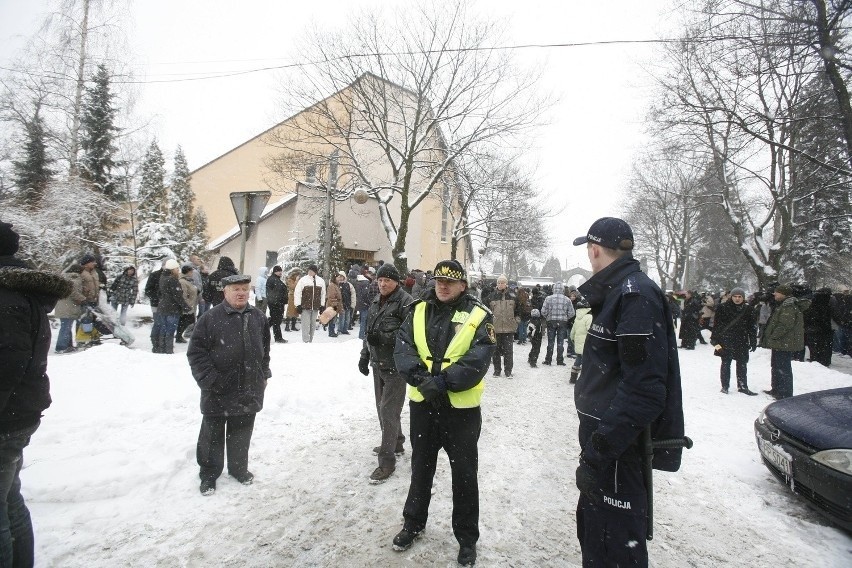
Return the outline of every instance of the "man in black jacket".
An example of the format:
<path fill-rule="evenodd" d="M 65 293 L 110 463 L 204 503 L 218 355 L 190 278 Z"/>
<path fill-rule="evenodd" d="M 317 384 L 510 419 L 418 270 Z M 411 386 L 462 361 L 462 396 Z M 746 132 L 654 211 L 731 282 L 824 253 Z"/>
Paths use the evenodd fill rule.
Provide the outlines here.
<path fill-rule="evenodd" d="M 226 256 L 222 256 L 219 260 L 216 271 L 212 272 L 208 277 L 207 282 L 203 288 L 202 297 L 212 307 L 222 302 L 224 298 L 224 288 L 221 282 L 224 278 L 239 274 L 232 259 Z"/>
<path fill-rule="evenodd" d="M 397 372 L 394 360 L 394 350 L 397 332 L 409 313 L 412 298 L 400 285 L 400 275 L 393 264 L 384 264 L 377 272 L 379 294 L 369 308 L 366 327 L 366 334 L 358 366 L 361 373 L 368 376 L 370 363 L 373 369 L 375 399 L 382 436 L 381 444 L 374 451 L 378 457 L 378 466 L 370 476 L 370 483 L 380 484 L 394 473 L 396 462 L 396 455 L 404 453 L 405 436 L 401 431 L 400 416 L 404 402 L 406 382 Z"/>
<path fill-rule="evenodd" d="M 51 329 L 47 316 L 59 299 L 69 296 L 72 290 L 72 283 L 60 276 L 28 269 L 26 264 L 13 256 L 18 250 L 19 237 L 10 224 L 0 222 L 0 566 L 33 566 L 34 540 L 30 515 L 21 493 L 20 471 L 23 464 L 23 451 L 40 424 L 41 412 L 51 405 L 49 381 L 46 371 L 51 339 Z"/>
<path fill-rule="evenodd" d="M 576 483 L 581 492 L 577 509 L 577 532 L 585 566 L 646 566 L 648 562 L 646 541 L 647 531 L 647 495 L 643 475 L 640 435 L 649 426 L 654 439 L 683 437 L 684 432 L 677 344 L 668 303 L 659 287 L 640 270 L 639 262 L 632 257 L 633 235 L 629 225 L 619 218 L 604 217 L 596 221 L 585 235 L 574 240 L 574 246 L 585 244 L 594 275 L 578 289 L 591 306 L 593 320 L 584 346 L 582 370 L 575 387 L 575 404 L 579 417 L 580 464 L 576 473 Z M 655 450 L 653 467 L 669 471 L 679 469 L 682 450 Z"/>
<path fill-rule="evenodd" d="M 281 324 L 283 320 L 285 307 L 288 300 L 288 290 L 286 285 L 281 279 L 283 272 L 283 267 L 275 265 L 271 274 L 266 281 L 266 301 L 270 311 L 269 321 L 274 337 L 275 343 L 285 343 L 288 341 L 282 337 Z"/>
<path fill-rule="evenodd" d="M 175 259 L 168 259 L 161 272 L 159 288 L 159 302 L 158 309 L 155 315 L 155 324 L 159 325 L 157 336 L 153 338 L 152 353 L 173 354 L 175 336 L 181 314 L 188 311 L 189 307 L 184 299 L 182 288 L 179 281 L 180 273 L 180 266 Z"/>
<path fill-rule="evenodd" d="M 267 379 L 271 377 L 270 362 L 270 333 L 266 317 L 248 302 L 250 291 L 250 276 L 236 275 L 222 279 L 224 300 L 201 316 L 194 329 L 187 354 L 192 373 L 201 390 L 201 410 L 203 417 L 197 448 L 197 460 L 200 467 L 201 495 L 208 496 L 215 492 L 217 479 L 223 471 L 227 445 L 228 473 L 244 485 L 251 485 L 254 477 L 248 469 L 248 454 L 256 413 L 262 409 Z"/>
<path fill-rule="evenodd" d="M 439 449 L 443 448 L 448 456 L 452 473 L 453 506 L 452 527 L 460 548 L 457 562 L 464 566 L 473 566 L 476 558 L 476 544 L 479 538 L 478 441 L 482 424 L 480 402 L 484 386 L 483 378 L 489 367 L 495 347 L 496 339 L 490 310 L 468 293 L 465 269 L 455 259 L 438 262 L 434 272 L 435 287 L 424 293 L 422 300 L 416 301 L 398 333 L 394 356 L 396 368 L 406 379 L 410 401 L 410 440 L 412 445 L 411 482 L 403 513 L 405 526 L 393 539 L 393 549 L 400 551 L 408 549 L 425 528 Z"/>

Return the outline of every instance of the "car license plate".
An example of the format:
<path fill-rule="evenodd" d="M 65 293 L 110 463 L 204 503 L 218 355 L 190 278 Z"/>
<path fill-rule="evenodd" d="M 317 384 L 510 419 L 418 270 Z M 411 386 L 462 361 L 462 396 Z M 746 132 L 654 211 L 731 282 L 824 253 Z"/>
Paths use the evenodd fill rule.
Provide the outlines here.
<path fill-rule="evenodd" d="M 785 475 L 790 479 L 792 476 L 792 463 L 790 458 L 782 453 L 769 441 L 759 437 L 760 443 L 760 450 L 763 456 Z"/>

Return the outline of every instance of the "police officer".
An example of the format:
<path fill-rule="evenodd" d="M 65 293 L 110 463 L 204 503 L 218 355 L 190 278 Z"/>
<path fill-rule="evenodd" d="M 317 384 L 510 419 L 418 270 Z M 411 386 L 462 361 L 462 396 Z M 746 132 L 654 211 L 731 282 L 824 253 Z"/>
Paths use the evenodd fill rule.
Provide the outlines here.
<path fill-rule="evenodd" d="M 575 246 L 586 244 L 593 276 L 578 289 L 591 305 L 593 320 L 586 339 L 582 369 L 575 390 L 575 403 L 579 418 L 580 463 L 576 473 L 576 483 L 581 492 L 577 510 L 577 532 L 585 566 L 647 566 L 647 494 L 644 483 L 639 439 L 644 429 L 650 425 L 653 438 L 682 438 L 684 431 L 677 345 L 669 305 L 659 287 L 640 270 L 639 262 L 632 257 L 633 235 L 630 226 L 619 218 L 603 217 L 594 222 L 586 235 L 573 240 Z M 658 469 L 675 471 L 680 467 L 681 449 L 655 451 L 653 466 Z"/>
<path fill-rule="evenodd" d="M 434 271 L 435 288 L 425 292 L 399 330 L 394 355 L 397 370 L 407 379 L 410 402 L 410 438 L 412 445 L 411 482 L 403 513 L 405 525 L 393 540 L 394 550 L 407 550 L 426 527 L 438 452 L 442 447 L 448 455 L 452 473 L 453 505 L 452 523 L 454 534 L 460 546 L 458 561 L 462 566 L 472 566 L 476 559 L 476 543 L 479 537 L 478 451 L 477 444 L 481 429 L 480 401 L 484 388 L 483 378 L 489 367 L 496 340 L 490 311 L 467 291 L 468 286 L 464 269 L 455 259 L 438 262 Z"/>

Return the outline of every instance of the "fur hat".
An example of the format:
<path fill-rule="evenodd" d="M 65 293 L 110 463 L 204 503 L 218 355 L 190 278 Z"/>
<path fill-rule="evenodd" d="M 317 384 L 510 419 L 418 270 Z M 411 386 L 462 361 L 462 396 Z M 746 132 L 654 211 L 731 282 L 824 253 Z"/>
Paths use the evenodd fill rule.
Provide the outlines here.
<path fill-rule="evenodd" d="M 400 282 L 401 278 L 399 273 L 395 266 L 391 264 L 386 263 L 381 266 L 376 273 L 376 278 L 387 278 Z"/>
<path fill-rule="evenodd" d="M 19 248 L 19 234 L 12 229 L 12 225 L 4 222 L 0 222 L 0 255 L 6 255 L 10 256 L 15 254 Z"/>
<path fill-rule="evenodd" d="M 168 259 L 165 263 L 163 267 L 164 269 L 169 270 L 179 269 L 181 267 L 175 259 Z M 83 263 L 81 262 L 81 264 L 85 264 Z"/>

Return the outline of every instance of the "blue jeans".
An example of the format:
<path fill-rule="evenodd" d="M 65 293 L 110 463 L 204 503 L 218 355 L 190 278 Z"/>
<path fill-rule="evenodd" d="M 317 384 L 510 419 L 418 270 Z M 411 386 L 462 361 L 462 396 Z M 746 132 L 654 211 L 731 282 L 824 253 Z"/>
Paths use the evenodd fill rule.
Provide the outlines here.
<path fill-rule="evenodd" d="M 199 317 L 204 313 L 210 309 L 211 305 L 207 302 L 201 299 L 199 294 L 198 314 L 198 318 Z"/>
<path fill-rule="evenodd" d="M 23 462 L 23 450 L 29 443 L 31 437 L 41 423 L 37 423 L 21 430 L 0 434 L 0 567 L 32 567 L 34 563 L 34 539 L 30 513 L 20 492 L 21 484 L 19 475 Z"/>
<path fill-rule="evenodd" d="M 64 351 L 73 346 L 73 330 L 75 318 L 60 318 L 60 327 L 55 348 L 55 351 L 60 352 Z"/>
<path fill-rule="evenodd" d="M 358 313 L 360 314 L 359 331 L 359 339 L 364 339 L 366 335 L 367 320 L 368 310 L 362 310 Z"/>
<path fill-rule="evenodd" d="M 557 351 L 557 364 L 564 363 L 564 342 L 567 335 L 567 321 L 547 321 L 547 335 L 548 341 L 545 358 L 545 362 L 551 362 L 554 348 L 554 338 L 558 344 Z"/>
<path fill-rule="evenodd" d="M 793 396 L 793 377 L 791 364 L 793 352 L 787 351 L 782 351 L 773 349 L 771 353 L 771 390 L 780 398 L 784 398 Z"/>
<path fill-rule="evenodd" d="M 126 323 L 126 316 L 129 305 L 125 304 L 121 304 L 121 308 L 119 318 L 119 322 L 123 327 Z M 113 310 L 118 311 L 118 302 L 112 302 L 111 305 Z"/>
<path fill-rule="evenodd" d="M 161 322 L 159 332 L 160 336 L 171 337 L 175 336 L 180 316 L 179 314 L 161 314 L 158 312 Z"/>
<path fill-rule="evenodd" d="M 518 325 L 517 332 L 518 340 L 521 342 L 526 342 L 527 338 L 527 328 L 529 323 L 529 319 L 522 319 Z"/>
<path fill-rule="evenodd" d="M 351 311 L 348 309 L 344 309 L 339 313 L 338 320 L 338 332 L 340 333 L 349 334 L 349 323 L 351 315 Z"/>
<path fill-rule="evenodd" d="M 154 342 L 154 338 L 158 337 L 163 334 L 162 328 L 163 324 L 163 315 L 157 310 L 153 312 L 153 323 L 151 331 L 151 338 L 153 344 Z"/>

